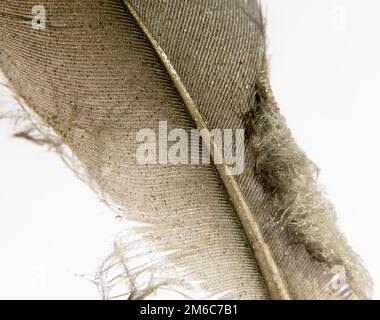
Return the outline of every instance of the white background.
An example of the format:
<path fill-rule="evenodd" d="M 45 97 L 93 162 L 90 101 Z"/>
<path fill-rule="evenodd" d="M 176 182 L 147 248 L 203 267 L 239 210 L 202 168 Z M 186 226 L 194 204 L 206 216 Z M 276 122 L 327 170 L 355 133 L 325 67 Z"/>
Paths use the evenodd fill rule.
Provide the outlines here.
<path fill-rule="evenodd" d="M 268 49 L 271 65 L 272 83 L 280 106 L 298 142 L 322 170 L 321 178 L 331 199 L 335 204 L 339 214 L 339 224 L 347 235 L 352 245 L 362 256 L 376 283 L 376 298 L 380 298 L 380 260 L 379 256 L 380 232 L 379 202 L 380 160 L 379 144 L 380 130 L 380 110 L 378 104 L 380 77 L 380 18 L 380 3 L 375 0 L 344 0 L 340 1 L 324 0 L 263 0 L 263 9 L 267 19 Z M 98 299 L 99 295 L 94 284 L 90 282 L 97 267 L 111 250 L 114 235 L 124 227 L 105 206 L 99 202 L 91 190 L 76 178 L 55 154 L 26 141 L 11 138 L 11 128 L 8 121 L 0 121 L 0 299 L 20 298 L 51 299 Z"/>

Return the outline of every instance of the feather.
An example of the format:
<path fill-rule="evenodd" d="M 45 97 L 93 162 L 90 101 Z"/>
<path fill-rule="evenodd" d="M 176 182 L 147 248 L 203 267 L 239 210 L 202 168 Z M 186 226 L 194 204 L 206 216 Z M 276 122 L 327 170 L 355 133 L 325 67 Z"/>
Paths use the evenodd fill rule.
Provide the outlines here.
<path fill-rule="evenodd" d="M 87 182 L 110 207 L 128 220 L 125 232 L 117 237 L 114 251 L 100 267 L 96 280 L 104 298 L 143 299 L 162 287 L 174 290 L 189 298 L 252 299 L 366 299 L 371 297 L 371 280 L 360 259 L 351 249 L 337 227 L 334 209 L 317 184 L 317 169 L 295 143 L 279 111 L 270 87 L 265 52 L 265 26 L 257 0 L 64 0 L 39 1 L 47 18 L 43 28 L 33 28 L 35 2 L 30 0 L 3 0 L 0 5 L 0 68 L 15 98 L 25 107 L 37 130 L 50 139 L 80 178 Z M 168 162 L 166 151 L 175 145 L 177 137 L 168 140 L 168 133 L 177 132 L 179 137 L 193 135 L 196 129 L 202 130 L 203 143 L 197 142 L 182 153 L 188 160 L 204 152 L 205 145 L 211 156 L 211 163 L 184 162 L 177 157 L 178 164 Z M 237 133 L 244 129 L 243 144 L 228 139 L 221 145 L 215 129 Z M 232 176 L 230 162 L 233 151 L 244 153 L 244 170 Z M 142 165 L 136 157 L 143 142 L 153 149 L 148 162 Z"/>

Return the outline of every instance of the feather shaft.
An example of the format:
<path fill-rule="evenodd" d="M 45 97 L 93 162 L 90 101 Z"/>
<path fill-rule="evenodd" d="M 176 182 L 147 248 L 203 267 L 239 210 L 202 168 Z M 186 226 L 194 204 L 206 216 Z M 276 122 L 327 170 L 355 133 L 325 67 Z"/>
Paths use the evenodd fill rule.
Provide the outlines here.
<path fill-rule="evenodd" d="M 268 246 L 263 237 L 261 231 L 239 186 L 233 176 L 228 173 L 228 167 L 224 159 L 222 164 L 215 164 L 217 170 L 235 209 L 248 241 L 252 249 L 264 278 L 271 298 L 277 300 L 281 299 L 288 300 L 290 296 L 281 275 Z M 167 56 L 165 54 L 156 40 L 128 0 L 123 0 L 126 6 L 142 30 L 156 52 L 163 65 L 167 71 L 172 81 L 189 112 L 197 128 L 201 130 L 206 128 L 205 145 L 211 147 L 209 151 L 213 159 L 217 157 L 222 160 L 222 154 L 210 133 L 210 131 L 200 112 Z"/>

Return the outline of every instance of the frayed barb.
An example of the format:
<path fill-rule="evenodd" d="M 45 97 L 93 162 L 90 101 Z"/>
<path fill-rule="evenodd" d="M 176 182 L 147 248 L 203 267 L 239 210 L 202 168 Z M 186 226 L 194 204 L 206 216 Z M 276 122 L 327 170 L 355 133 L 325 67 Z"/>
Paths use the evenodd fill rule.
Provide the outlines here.
<path fill-rule="evenodd" d="M 171 252 L 164 252 L 158 248 L 152 247 L 148 239 L 140 238 L 129 231 L 121 233 L 117 238 L 114 244 L 114 250 L 112 254 L 108 256 L 98 270 L 95 277 L 95 282 L 103 299 L 108 300 L 141 300 L 154 298 L 161 291 L 167 291 L 171 297 L 178 299 L 206 299 L 197 283 L 187 280 L 190 278 L 188 274 L 189 270 L 181 270 L 170 260 Z"/>
<path fill-rule="evenodd" d="M 261 178 L 264 187 L 270 195 L 277 213 L 276 218 L 286 223 L 288 229 L 303 244 L 314 259 L 331 267 L 338 265 L 344 266 L 355 289 L 364 296 L 371 296 L 370 276 L 363 266 L 361 260 L 348 245 L 346 239 L 338 229 L 335 210 L 333 206 L 327 199 L 318 183 L 319 169 L 298 146 L 286 124 L 285 120 L 279 110 L 271 90 L 268 77 L 268 71 L 264 70 L 260 77 L 252 100 L 251 109 L 246 118 L 246 126 L 248 135 L 255 157 L 255 172 Z"/>

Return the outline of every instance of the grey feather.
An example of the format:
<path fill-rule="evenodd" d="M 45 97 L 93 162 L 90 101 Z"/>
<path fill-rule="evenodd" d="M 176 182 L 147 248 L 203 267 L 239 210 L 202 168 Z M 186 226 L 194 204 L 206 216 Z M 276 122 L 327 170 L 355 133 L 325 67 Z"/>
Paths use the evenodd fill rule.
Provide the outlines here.
<path fill-rule="evenodd" d="M 78 165 L 75 169 L 111 207 L 132 222 L 115 243 L 115 251 L 99 269 L 98 280 L 104 297 L 143 298 L 161 287 L 169 287 L 191 298 L 274 299 L 307 299 L 370 298 L 371 281 L 360 260 L 348 245 L 336 226 L 334 209 L 319 189 L 313 165 L 295 143 L 280 114 L 270 88 L 265 53 L 265 29 L 260 7 L 255 0 L 123 0 L 39 1 L 46 7 L 48 20 L 46 30 L 35 30 L 27 23 L 34 1 L 27 0 L 13 1 L 5 0 L 0 3 L 0 67 L 15 95 L 66 148 Z M 188 132 L 196 128 L 245 129 L 245 171 L 235 177 L 225 175 L 225 165 L 174 165 L 162 164 L 142 166 L 136 163 L 137 133 L 146 127 L 157 131 L 159 121 L 167 121 L 168 129 L 181 128 Z M 336 269 L 346 275 L 344 283 L 336 285 Z"/>

